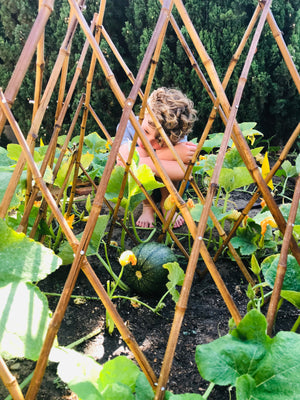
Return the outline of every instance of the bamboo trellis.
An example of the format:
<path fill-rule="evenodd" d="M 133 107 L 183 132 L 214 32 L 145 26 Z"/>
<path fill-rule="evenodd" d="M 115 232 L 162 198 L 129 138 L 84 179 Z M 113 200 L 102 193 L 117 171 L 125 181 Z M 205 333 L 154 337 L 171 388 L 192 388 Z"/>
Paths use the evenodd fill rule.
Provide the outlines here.
<path fill-rule="evenodd" d="M 48 222 L 55 218 L 61 227 L 75 254 L 75 258 L 66 281 L 62 295 L 54 313 L 25 400 L 35 399 L 44 375 L 50 350 L 63 318 L 80 270 L 83 271 L 114 321 L 118 329 L 155 391 L 155 400 L 163 399 L 198 259 L 201 255 L 230 313 L 237 324 L 242 317 L 218 271 L 215 263 L 223 250 L 227 246 L 247 280 L 253 285 L 254 281 L 229 241 L 260 195 L 264 198 L 284 237 L 275 285 L 268 312 L 268 332 L 271 333 L 275 313 L 286 266 L 286 260 L 289 248 L 300 265 L 300 250 L 292 234 L 293 224 L 299 201 L 300 179 L 298 179 L 287 224 L 268 188 L 267 184 L 288 154 L 300 131 L 300 123 L 295 129 L 280 156 L 267 177 L 263 178 L 236 121 L 236 117 L 251 64 L 264 27 L 268 23 L 296 87 L 300 93 L 300 77 L 270 9 L 272 0 L 259 0 L 253 16 L 221 82 L 213 63 L 206 51 L 181 0 L 160 0 L 162 6 L 153 34 L 135 79 L 103 26 L 106 0 L 101 0 L 99 10 L 89 27 L 81 11 L 84 0 L 70 0 L 70 19 L 65 37 L 43 96 L 41 92 L 44 63 L 43 52 L 44 28 L 53 9 L 54 0 L 39 1 L 39 13 L 6 90 L 1 90 L 0 133 L 7 119 L 23 150 L 10 183 L 0 206 L 0 217 L 4 219 L 26 161 L 29 167 L 28 182 L 34 177 L 35 187 L 28 184 L 25 213 L 18 230 L 25 232 L 30 211 L 39 190 L 43 193 L 43 204 L 31 234 L 33 235 L 48 205 L 53 213 Z M 128 173 L 133 176 L 163 224 L 163 235 L 167 230 L 189 260 L 185 278 L 177 305 L 161 371 L 158 379 L 147 360 L 109 298 L 99 279 L 84 256 L 104 202 L 110 207 L 104 196 L 128 120 L 132 123 L 136 132 L 127 162 L 124 161 L 125 173 L 119 200 L 113 212 L 111 234 L 118 212 Z M 213 103 L 213 107 L 191 163 L 186 170 L 147 103 L 168 24 L 171 24 L 194 70 Z M 75 171 L 68 211 L 70 212 L 74 196 L 77 176 L 80 169 L 90 178 L 80 163 L 87 122 L 89 114 L 94 118 L 112 147 L 103 175 L 98 187 L 93 183 L 96 193 L 89 219 L 79 243 L 69 227 L 58 206 L 62 191 L 55 200 L 51 192 L 52 185 L 47 186 L 43 179 L 47 166 L 51 166 L 55 177 L 84 104 L 79 146 L 73 157 Z M 227 147 L 231 137 L 258 188 L 229 234 L 225 233 L 211 209 Z M 164 184 L 175 200 L 176 206 L 182 214 L 194 240 L 191 253 L 187 254 L 173 232 L 170 224 L 175 211 L 165 220 L 147 192 L 142 186 L 130 168 L 136 141 L 139 136 Z M 112 91 L 123 110 L 119 126 L 113 142 L 91 105 L 91 94 L 94 72 L 99 64 Z M 204 197 L 190 174 L 215 119 L 218 112 L 225 126 L 223 139 L 206 197 Z M 177 191 L 158 159 L 141 127 L 146 106 L 165 141 L 185 173 L 182 185 Z M 37 47 L 37 71 L 32 122 L 26 141 L 13 115 L 13 103 Z M 45 112 L 60 74 L 61 78 L 53 132 L 47 154 L 40 171 L 34 162 L 32 152 Z M 57 139 L 73 94 L 89 46 L 93 50 L 85 92 L 80 101 L 57 163 L 53 165 Z M 101 37 L 106 40 L 132 84 L 129 96 L 125 98 L 99 46 Z M 86 37 L 79 62 L 70 87 L 64 100 L 71 43 L 78 24 Z M 226 85 L 256 24 L 255 29 L 233 102 L 230 104 L 225 93 Z M 193 220 L 182 196 L 188 181 L 204 206 L 198 226 Z M 223 242 L 213 259 L 203 240 L 209 215 Z M 207 81 L 172 15 L 174 5 L 177 10 L 210 79 L 212 88 Z M 11 379 L 5 363 L 0 359 L 0 377 L 7 386 L 11 386 Z M 131 111 L 139 95 L 143 102 L 138 122 Z M 17 384 L 13 382 L 16 400 L 24 398 Z M 144 94 L 141 89 L 147 71 L 148 77 Z M 71 171 L 70 167 L 64 182 L 66 182 Z"/>

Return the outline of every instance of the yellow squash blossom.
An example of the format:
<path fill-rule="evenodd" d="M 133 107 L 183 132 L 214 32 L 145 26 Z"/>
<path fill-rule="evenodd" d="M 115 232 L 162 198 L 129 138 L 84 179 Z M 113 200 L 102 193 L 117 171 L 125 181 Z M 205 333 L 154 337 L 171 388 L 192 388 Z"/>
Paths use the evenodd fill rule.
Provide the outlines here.
<path fill-rule="evenodd" d="M 73 214 L 72 214 L 68 216 L 67 215 L 65 212 L 64 217 L 66 220 L 68 225 L 72 230 L 73 228 L 72 224 L 73 225 L 75 215 Z"/>
<path fill-rule="evenodd" d="M 192 209 L 195 208 L 195 205 L 192 199 L 190 197 L 187 201 L 187 206 L 190 211 Z"/>
<path fill-rule="evenodd" d="M 272 216 L 268 216 L 270 217 L 267 217 L 263 220 L 260 222 L 261 228 L 261 232 L 262 236 L 264 236 L 266 232 L 267 229 L 267 225 L 269 225 L 274 228 L 277 228 L 277 225 L 273 217 Z"/>
<path fill-rule="evenodd" d="M 175 205 L 175 201 L 174 197 L 170 194 L 166 199 L 164 202 L 164 207 L 166 211 L 167 211 L 171 210 L 174 206 Z"/>
<path fill-rule="evenodd" d="M 119 262 L 121 265 L 123 267 L 128 264 L 131 263 L 132 265 L 136 265 L 137 261 L 135 254 L 130 250 L 126 250 L 128 251 L 125 251 L 120 255 Z"/>
<path fill-rule="evenodd" d="M 264 208 L 266 205 L 266 203 L 264 199 L 262 197 L 261 199 L 261 203 L 260 204 L 261 208 Z"/>
<path fill-rule="evenodd" d="M 237 211 L 239 210 L 233 209 L 231 213 L 228 216 L 227 214 L 227 219 L 235 221 L 237 221 L 241 214 L 241 212 Z"/>
<path fill-rule="evenodd" d="M 262 165 L 262 175 L 264 179 L 266 178 L 270 171 L 270 167 L 268 157 L 268 152 L 266 152 L 264 158 Z M 272 180 L 269 180 L 268 185 L 272 191 L 274 188 Z"/>

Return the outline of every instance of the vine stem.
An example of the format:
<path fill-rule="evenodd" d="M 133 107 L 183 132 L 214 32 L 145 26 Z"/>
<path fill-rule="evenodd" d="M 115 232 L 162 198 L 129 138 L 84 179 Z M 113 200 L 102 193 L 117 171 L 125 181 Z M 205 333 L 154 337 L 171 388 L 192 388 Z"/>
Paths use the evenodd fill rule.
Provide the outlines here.
<path fill-rule="evenodd" d="M 123 281 L 119 280 L 119 278 L 114 272 L 109 264 L 107 264 L 105 260 L 97 253 L 95 254 L 102 264 L 113 278 L 116 281 L 114 282 L 118 282 L 119 287 L 123 290 L 125 291 L 129 291 L 129 288 Z"/>
<path fill-rule="evenodd" d="M 154 235 L 156 231 L 156 228 L 152 229 L 152 230 L 147 239 L 144 240 L 140 239 L 140 238 L 136 229 L 134 218 L 134 216 L 132 212 L 130 212 L 131 217 L 132 227 L 134 234 L 139 243 L 146 243 L 150 241 Z"/>
<path fill-rule="evenodd" d="M 296 332 L 300 324 L 300 317 L 299 315 L 291 330 L 291 332 Z"/>
<path fill-rule="evenodd" d="M 202 396 L 204 400 L 208 400 L 207 399 L 212 391 L 215 385 L 215 383 L 211 382 L 208 387 L 206 391 L 203 396 Z"/>

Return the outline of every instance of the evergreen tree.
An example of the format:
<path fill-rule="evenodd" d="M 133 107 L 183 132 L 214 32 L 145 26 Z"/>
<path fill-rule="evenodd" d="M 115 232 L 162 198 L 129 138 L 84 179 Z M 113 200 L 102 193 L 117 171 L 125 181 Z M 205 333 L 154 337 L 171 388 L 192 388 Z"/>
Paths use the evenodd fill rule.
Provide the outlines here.
<path fill-rule="evenodd" d="M 268 137 L 276 135 L 285 140 L 295 127 L 299 113 L 299 96 L 268 25 L 266 24 L 252 64 L 237 117 L 239 121 L 256 121 L 260 130 Z M 213 61 L 219 76 L 222 81 L 232 57 L 245 31 L 257 4 L 257 0 L 217 0 L 213 2 L 206 0 L 185 0 L 184 3 L 193 24 L 207 52 Z M 131 71 L 136 76 L 156 24 L 161 8 L 160 0 L 107 0 L 103 25 Z M 213 105 L 192 67 L 172 27 L 170 25 L 167 30 L 152 89 L 163 85 L 177 87 L 193 99 L 199 118 L 194 131 L 195 136 L 200 136 Z M 21 0 L 17 3 L 13 0 L 0 0 L 0 86 L 5 89 L 38 12 L 38 1 Z M 46 26 L 45 45 L 45 64 L 43 88 L 49 78 L 67 29 L 70 6 L 67 0 L 55 0 L 54 10 Z M 91 104 L 111 134 L 113 136 L 122 111 L 110 88 L 103 72 L 97 63 L 94 77 Z M 295 63 L 299 68 L 300 52 L 300 41 L 298 0 L 289 0 L 283 3 L 278 0 L 272 0 L 272 11 Z M 28 100 L 33 99 L 35 80 L 35 57 L 34 57 L 16 99 L 13 111 L 24 133 L 28 132 L 31 123 L 32 107 Z M 126 97 L 132 86 L 106 42 L 102 40 L 100 46 L 113 73 Z M 71 46 L 67 90 L 72 79 L 86 38 L 79 25 Z M 66 116 L 63 133 L 68 129 L 81 94 L 84 91 L 92 53 L 90 48 L 70 108 L 71 114 Z M 52 134 L 58 89 L 59 83 L 51 101 L 39 133 L 48 137 Z M 235 69 L 226 91 L 229 101 L 232 102 L 241 72 L 249 47 L 252 35 Z M 209 83 L 209 79 L 178 13 L 174 6 L 173 14 Z M 99 11 L 99 0 L 87 0 L 84 15 L 89 24 L 94 13 Z M 100 130 L 93 120 L 89 117 L 87 131 Z M 218 120 L 213 127 L 213 131 L 224 130 L 223 124 Z M 75 135 L 80 131 L 77 126 Z"/>

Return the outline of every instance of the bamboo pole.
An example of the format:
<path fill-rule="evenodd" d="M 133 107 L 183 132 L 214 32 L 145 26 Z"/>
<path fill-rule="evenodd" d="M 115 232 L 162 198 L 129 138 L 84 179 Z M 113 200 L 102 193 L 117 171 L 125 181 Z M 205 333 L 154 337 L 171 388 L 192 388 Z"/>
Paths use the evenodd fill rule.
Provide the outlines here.
<path fill-rule="evenodd" d="M 163 363 L 155 396 L 155 400 L 161 400 L 164 396 L 164 392 L 169 375 L 175 351 L 174 343 L 177 343 L 186 304 L 189 295 L 191 280 L 194 275 L 196 261 L 192 264 L 193 259 L 192 255 L 195 247 L 195 254 L 198 254 L 200 248 L 206 246 L 199 246 L 203 242 L 203 238 L 213 198 L 217 185 L 225 154 L 234 124 L 236 123 L 235 118 L 245 84 L 247 75 L 253 58 L 255 53 L 257 44 L 266 20 L 268 10 L 271 4 L 271 0 L 267 0 L 267 5 L 262 12 L 256 31 L 253 38 L 245 64 L 242 73 L 230 113 L 227 122 L 221 146 L 217 158 L 216 163 L 198 226 L 197 231 L 197 239 L 194 243 L 184 282 L 182 288 L 179 303 L 182 299 L 183 305 L 175 313 L 174 319 Z M 193 27 L 181 0 L 175 0 L 175 4 L 190 34 L 192 39 L 197 45 L 196 47 L 215 88 L 221 104 L 228 105 L 228 101 L 213 64 Z M 239 321 L 239 315 L 237 311 L 236 319 Z M 190 262 L 192 266 L 189 268 Z"/>
<path fill-rule="evenodd" d="M 109 312 L 124 340 L 129 346 L 141 368 L 154 388 L 156 377 L 146 359 L 114 306 L 102 285 L 99 279 L 94 273 L 85 256 L 85 251 L 81 250 L 81 245 L 78 241 L 59 210 L 51 193 L 44 182 L 40 173 L 32 157 L 27 143 L 21 131 L 10 110 L 2 91 L 0 89 L 0 94 L 1 100 L 0 105 L 5 114 L 22 148 L 33 174 L 33 176 L 43 194 L 75 253 L 75 258 L 73 263 L 58 304 L 51 320 L 47 333 L 33 376 L 32 380 L 25 398 L 31 400 L 35 398 L 40 386 L 47 364 L 48 357 L 62 320 L 69 300 L 74 287 L 81 267 L 88 277 L 108 312 Z"/>
<path fill-rule="evenodd" d="M 55 86 L 62 66 L 63 61 L 68 51 L 69 45 L 72 40 L 77 24 L 76 18 L 74 17 L 65 37 L 53 70 L 40 103 L 40 105 L 36 114 L 27 137 L 27 142 L 30 148 L 33 141 L 34 142 L 38 136 L 38 132 Z M 23 154 L 21 154 L 15 168 L 6 191 L 3 197 L 0 207 L 0 218 L 4 218 L 5 216 L 14 193 L 25 165 L 25 158 Z"/>
<path fill-rule="evenodd" d="M 75 167 L 73 180 L 66 214 L 69 216 L 70 215 L 75 194 L 79 169 L 79 165 L 82 154 L 83 145 L 86 129 L 86 125 L 88 117 L 88 106 L 90 103 L 92 87 L 92 83 L 96 64 L 97 59 L 94 50 L 92 56 L 89 71 L 87 78 L 87 81 L 85 97 L 85 105 L 82 118 L 80 134 L 78 149 L 77 158 L 75 163 Z M 99 11 L 96 23 L 96 29 L 95 40 L 99 46 L 101 35 L 101 29 L 99 29 L 103 21 L 106 4 L 106 0 L 101 0 Z M 72 8 L 70 9 L 74 12 Z"/>
<path fill-rule="evenodd" d="M 73 95 L 79 77 L 82 71 L 82 67 L 86 56 L 89 45 L 88 41 L 86 40 L 84 45 L 69 89 L 60 113 L 55 125 L 47 151 L 44 157 L 40 171 L 42 176 L 44 175 L 48 164 L 52 164 L 51 157 L 53 159 L 58 136 Z M 85 94 L 82 94 L 77 108 L 66 137 L 59 156 L 53 171 L 53 183 L 56 177 L 74 129 L 85 98 Z M 25 231 L 26 223 L 38 192 L 38 188 L 36 184 L 29 200 L 28 209 L 26 208 L 20 224 L 18 228 L 18 232 Z M 46 203 L 42 204 L 41 208 L 44 212 L 40 212 L 37 216 L 35 225 L 38 226 L 39 221 L 45 216 L 46 208 Z M 95 14 L 91 23 L 91 31 L 95 29 L 96 14 Z M 35 235 L 35 230 L 32 228 L 32 234 Z M 53 185 L 48 186 L 52 187 Z"/>
<path fill-rule="evenodd" d="M 164 217 L 156 205 L 152 198 L 133 172 L 129 167 L 128 173 L 129 172 L 149 202 L 154 211 L 162 223 L 166 223 Z M 104 134 L 110 145 L 113 143 L 112 139 L 94 110 L 90 104 L 89 106 L 89 110 Z M 171 229 L 167 229 L 170 235 L 180 250 L 186 258 L 190 258 L 187 252 Z M 118 218 L 118 209 L 116 206 L 115 209 L 111 210 L 113 213 L 112 218 L 111 227 L 108 233 L 107 243 L 109 244 L 112 236 L 113 227 Z M 127 181 L 123 180 L 121 185 L 120 192 L 122 195 L 118 197 L 118 201 L 120 205 L 123 195 L 126 182 Z M 118 156 L 120 157 L 124 165 L 129 165 L 125 161 L 120 154 Z M 129 233 L 123 222 L 121 226 L 125 227 L 126 232 Z"/>
<path fill-rule="evenodd" d="M 70 0 L 70 5 L 74 10 L 79 22 L 91 44 L 93 50 L 96 50 L 98 60 L 102 66 L 113 91 L 118 99 L 125 107 L 120 123 L 120 128 L 117 133 L 115 140 L 112 146 L 111 153 L 105 168 L 104 178 L 100 182 L 92 208 L 91 213 L 78 248 L 71 268 L 72 272 L 68 281 L 69 290 L 63 293 L 59 305 L 59 313 L 55 314 L 55 326 L 52 331 L 48 331 L 39 360 L 38 360 L 34 375 L 26 396 L 27 400 L 31 400 L 35 396 L 40 385 L 41 379 L 45 369 L 48 355 L 56 333 L 62 319 L 70 296 L 70 292 L 74 286 L 93 230 L 98 216 L 101 209 L 106 187 L 113 167 L 126 125 L 128 118 L 134 119 L 132 108 L 139 89 L 144 77 L 151 53 L 156 41 L 156 33 L 151 39 L 138 74 L 136 82 L 131 92 L 131 96 L 125 101 L 124 97 L 121 91 L 117 86 L 115 81 L 112 79 L 112 75 L 104 57 L 100 50 L 83 17 L 80 10 L 75 1 Z M 168 12 L 167 8 L 163 7 L 156 28 L 158 33 L 161 25 Z M 108 310 L 113 319 L 115 320 L 116 310 Z M 105 291 L 102 295 L 103 301 L 108 297 Z M 147 373 L 147 379 L 152 378 L 152 383 L 154 382 L 152 377 Z M 115 325 L 120 328 L 120 323 L 118 320 Z M 140 360 L 142 369 L 146 370 L 144 365 Z M 170 1 L 166 0 L 165 4 L 170 6 Z M 69 230 L 66 226 L 67 233 L 70 234 Z M 110 298 L 107 303 L 110 304 Z"/>
<path fill-rule="evenodd" d="M 6 387 L 14 400 L 24 400 L 24 397 L 21 390 L 16 378 L 10 371 L 5 363 L 3 359 L 0 354 L 0 377 Z"/>
<path fill-rule="evenodd" d="M 42 85 L 43 75 L 45 63 L 44 58 L 44 33 L 43 33 L 38 43 L 37 48 L 36 72 L 34 99 L 33 107 L 32 122 L 39 106 L 41 97 Z M 30 169 L 27 169 L 27 179 L 25 199 L 25 207 L 26 207 L 32 188 L 32 177 Z M 43 0 L 39 0 L 39 12 L 41 9 Z M 32 155 L 34 153 L 34 142 L 31 148 Z"/>
<path fill-rule="evenodd" d="M 189 59 L 191 64 L 203 85 L 206 89 L 214 105 L 203 133 L 192 160 L 186 171 L 183 183 L 187 182 L 187 178 L 191 173 L 193 167 L 211 128 L 216 116 L 217 110 L 219 110 L 220 115 L 225 125 L 227 120 L 222 110 L 219 106 L 219 101 L 214 95 L 199 66 L 174 18 L 175 17 L 171 17 L 171 23 Z M 252 31 L 261 10 L 260 6 L 258 5 L 238 47 L 232 58 L 223 81 L 222 85 L 225 90 L 234 69 L 234 68 L 238 61 L 246 43 Z M 167 225 L 171 222 L 175 212 L 175 210 L 170 213 Z M 246 272 L 247 278 L 248 281 L 253 279 Z M 182 192 L 183 192 L 186 185 L 183 185 Z M 242 268 L 244 274 L 246 271 L 244 267 Z M 195 183 L 193 185 L 194 188 Z"/>
<path fill-rule="evenodd" d="M 286 271 L 287 271 L 287 260 L 289 248 L 289 242 L 293 234 L 293 230 L 298 208 L 300 196 L 300 175 L 299 173 L 297 180 L 293 197 L 289 215 L 285 232 L 277 268 L 276 278 L 275 279 L 273 291 L 270 302 L 267 315 L 267 334 L 271 337 L 274 321 L 277 313 L 277 309 L 281 291 Z"/>
<path fill-rule="evenodd" d="M 267 17 L 267 22 L 268 22 L 271 29 L 273 35 L 280 50 L 289 71 L 293 79 L 299 93 L 300 93 L 300 79 L 299 74 L 291 56 L 287 47 L 284 41 L 282 33 L 278 27 L 271 10 L 270 10 Z"/>
<path fill-rule="evenodd" d="M 139 93 L 142 99 L 142 105 L 139 117 L 139 123 L 141 124 L 144 117 L 145 108 L 150 91 L 156 67 L 158 61 L 166 31 L 168 25 L 169 19 L 166 19 L 162 28 L 159 35 L 154 53 L 152 57 L 144 97 L 140 90 Z M 123 196 L 127 180 L 130 167 L 134 153 L 138 136 L 137 131 L 134 135 L 128 157 L 124 166 L 125 169 L 120 191 L 116 205 L 114 210 L 110 232 L 109 233 L 109 237 L 111 236 L 115 221 L 116 220 Z M 146 197 L 154 211 L 160 218 L 162 217 L 151 197 L 147 193 Z M 124 69 L 126 72 L 126 67 L 124 62 L 120 62 Z M 132 74 L 126 73 L 132 79 L 133 79 Z M 122 58 L 116 53 L 118 59 Z M 185 251 L 185 255 L 187 254 Z"/>
<path fill-rule="evenodd" d="M 117 220 L 117 221 L 130 237 L 136 245 L 138 244 L 137 240 L 127 227 L 119 217 Z M 96 192 L 97 190 L 97 186 L 93 180 L 82 165 L 80 163 L 80 168 L 83 172 L 85 176 L 86 176 L 90 183 L 93 187 Z M 113 212 L 113 208 L 109 202 L 104 198 L 104 201 L 106 205 L 111 213 Z M 110 244 L 110 242 L 107 243 Z"/>
<path fill-rule="evenodd" d="M 260 190 L 257 190 L 252 197 L 242 212 L 224 241 L 214 256 L 215 262 L 222 253 L 228 244 L 230 240 L 233 236 L 237 229 L 254 205 L 261 195 Z M 298 124 L 285 146 L 280 155 L 278 159 L 271 169 L 268 175 L 266 176 L 265 181 L 267 183 L 270 181 L 280 167 L 283 162 L 286 158 L 292 146 L 300 133 L 300 122 Z"/>
<path fill-rule="evenodd" d="M 66 139 L 61 150 L 59 157 L 54 169 L 53 174 L 53 182 L 55 181 L 59 167 L 60 167 L 72 134 L 75 127 L 76 122 L 84 100 L 84 94 L 81 97 L 70 127 L 67 134 Z M 17 231 L 26 233 L 26 227 L 29 216 L 35 200 L 40 188 L 35 184 L 28 203 L 27 207 L 26 207 L 19 226 Z M 40 208 L 40 211 L 36 218 L 35 225 L 38 226 L 41 219 L 45 217 L 47 206 L 47 202 L 43 201 Z M 47 150 L 47 151 L 40 170 L 41 175 L 43 176 L 46 170 L 47 163 L 47 153 L 50 158 L 51 153 L 51 149 Z M 52 191 L 53 184 L 49 184 L 49 190 Z M 31 233 L 35 236 L 35 230 L 33 226 Z"/>
<path fill-rule="evenodd" d="M 227 124 L 227 129 L 231 125 L 233 126 L 232 137 L 237 148 L 250 173 L 257 184 L 280 230 L 284 233 L 286 224 L 284 219 L 274 199 L 271 194 L 265 181 L 262 177 L 254 158 L 252 155 L 248 145 L 239 128 L 237 122 L 234 120 Z M 235 114 L 235 108 L 238 107 L 238 102 L 245 82 L 240 81 L 240 89 L 237 94 L 236 92 L 235 101 L 231 107 L 223 90 L 217 79 L 214 79 L 213 69 L 214 69 L 209 58 L 206 54 L 205 50 L 190 20 L 181 0 L 174 0 L 186 27 L 200 55 L 205 66 L 209 67 L 208 72 L 215 87 L 222 107 L 226 115 L 230 115 L 231 110 Z M 300 251 L 293 237 L 290 244 L 292 252 L 300 263 Z M 269 11 L 267 5 L 263 9 L 260 20 L 266 19 L 266 15 L 265 10 Z M 252 48 L 250 48 L 252 53 L 256 50 L 253 45 L 254 41 L 252 41 Z M 243 76 L 249 67 L 249 64 L 243 71 Z"/>
<path fill-rule="evenodd" d="M 44 0 L 42 6 L 34 23 L 22 51 L 10 80 L 6 88 L 5 93 L 6 98 L 9 105 L 12 106 L 14 102 L 27 70 L 30 64 L 31 60 L 33 56 L 38 43 L 40 39 L 43 34 L 45 26 L 53 10 L 54 4 L 54 0 Z M 6 119 L 4 115 L 1 110 L 0 115 L 0 137 L 6 121 Z"/>

